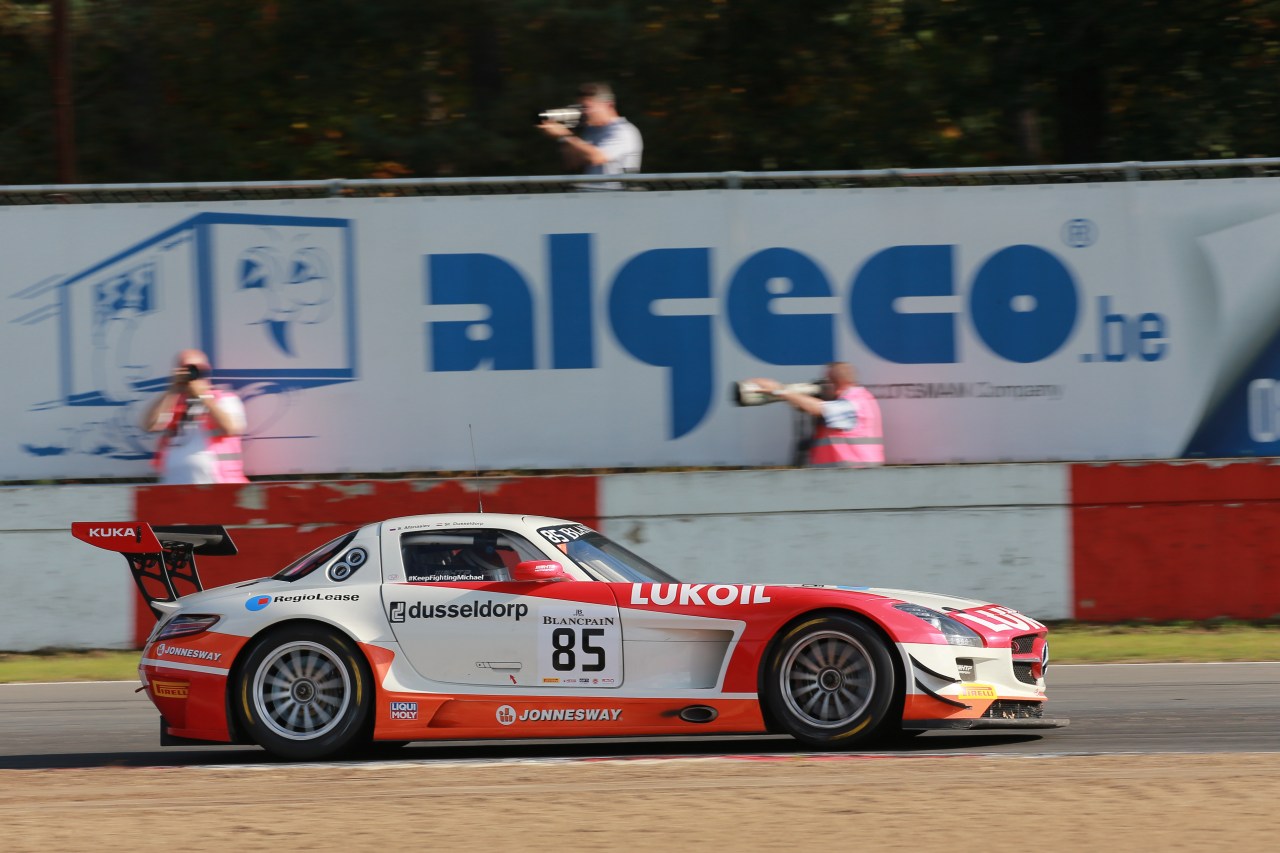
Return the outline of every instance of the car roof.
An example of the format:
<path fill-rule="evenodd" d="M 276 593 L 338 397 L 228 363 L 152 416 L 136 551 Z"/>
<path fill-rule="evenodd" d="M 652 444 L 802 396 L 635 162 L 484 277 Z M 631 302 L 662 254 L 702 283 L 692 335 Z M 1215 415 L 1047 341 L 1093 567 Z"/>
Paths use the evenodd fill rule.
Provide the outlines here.
<path fill-rule="evenodd" d="M 535 515 L 496 513 L 441 513 L 396 517 L 379 522 L 383 531 L 392 532 L 401 530 L 458 526 L 493 526 L 519 529 L 530 526 L 537 527 L 555 525 L 574 525 L 580 523 L 571 520 Z"/>

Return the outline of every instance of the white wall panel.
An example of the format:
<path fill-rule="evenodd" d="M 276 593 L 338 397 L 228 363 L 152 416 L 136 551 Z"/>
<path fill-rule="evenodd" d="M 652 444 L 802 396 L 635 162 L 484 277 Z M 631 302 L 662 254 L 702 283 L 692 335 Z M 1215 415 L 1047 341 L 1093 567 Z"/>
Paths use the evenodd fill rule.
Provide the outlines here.
<path fill-rule="evenodd" d="M 132 646 L 133 600 L 136 593 L 124 558 L 73 539 L 70 532 L 71 521 L 132 521 L 132 486 L 60 486 L 56 487 L 17 487 L 0 489 L 0 609 L 0 650 L 27 651 L 45 648 L 128 648 Z"/>
<path fill-rule="evenodd" d="M 1047 620 L 1070 616 L 1070 522 L 1066 465 L 1008 465 L 866 469 L 853 471 L 812 470 L 622 475 L 603 478 L 601 502 L 603 531 L 683 580 L 714 582 L 820 583 L 917 589 L 987 599 Z"/>

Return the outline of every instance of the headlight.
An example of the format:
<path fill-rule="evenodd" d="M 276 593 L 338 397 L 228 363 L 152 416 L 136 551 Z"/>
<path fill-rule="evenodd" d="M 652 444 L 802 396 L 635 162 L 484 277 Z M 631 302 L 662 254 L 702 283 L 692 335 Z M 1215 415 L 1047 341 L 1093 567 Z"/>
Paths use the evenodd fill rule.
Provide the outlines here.
<path fill-rule="evenodd" d="M 219 621 L 220 617 L 216 615 L 193 615 L 178 615 L 163 626 L 157 633 L 153 639 L 155 641 L 185 637 L 201 633 L 207 630 Z"/>
<path fill-rule="evenodd" d="M 896 605 L 895 608 L 927 622 L 940 632 L 951 645 L 983 647 L 984 643 L 980 635 L 969 627 L 942 613 L 920 605 L 905 603 Z"/>

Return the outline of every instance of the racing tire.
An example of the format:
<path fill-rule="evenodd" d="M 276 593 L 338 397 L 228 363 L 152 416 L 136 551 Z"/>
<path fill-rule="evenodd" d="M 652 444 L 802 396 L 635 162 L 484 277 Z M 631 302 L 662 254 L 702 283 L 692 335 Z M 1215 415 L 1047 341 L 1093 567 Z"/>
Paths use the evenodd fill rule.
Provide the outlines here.
<path fill-rule="evenodd" d="M 863 622 L 845 615 L 818 615 L 792 626 L 781 636 L 767 662 L 763 688 L 766 707 L 785 732 L 807 745 L 830 749 L 846 748 L 879 738 L 888 725 L 895 693 L 895 671 L 885 640 Z"/>
<path fill-rule="evenodd" d="M 317 760 L 332 757 L 358 746 L 368 734 L 366 724 L 373 702 L 372 674 L 363 656 L 346 636 L 317 624 L 280 627 L 256 641 L 240 669 L 235 686 L 235 707 L 241 723 L 252 740 L 276 757 L 293 760 Z"/>

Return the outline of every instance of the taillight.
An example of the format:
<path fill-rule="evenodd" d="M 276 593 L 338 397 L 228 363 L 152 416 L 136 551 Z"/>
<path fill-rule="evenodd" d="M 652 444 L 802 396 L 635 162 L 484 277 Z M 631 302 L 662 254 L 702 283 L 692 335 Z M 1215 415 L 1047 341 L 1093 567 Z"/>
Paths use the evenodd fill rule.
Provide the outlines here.
<path fill-rule="evenodd" d="M 178 615 L 162 627 L 153 639 L 155 641 L 185 637 L 201 633 L 209 629 L 220 620 L 220 616 L 214 615 Z"/>

